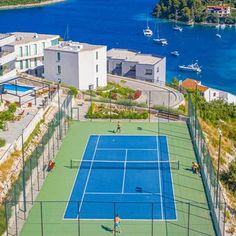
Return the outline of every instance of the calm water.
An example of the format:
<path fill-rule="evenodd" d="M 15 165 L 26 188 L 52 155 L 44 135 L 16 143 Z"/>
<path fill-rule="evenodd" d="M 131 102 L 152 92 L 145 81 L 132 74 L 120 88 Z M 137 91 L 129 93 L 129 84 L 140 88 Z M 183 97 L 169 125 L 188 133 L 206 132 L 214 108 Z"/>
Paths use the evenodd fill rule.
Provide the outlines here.
<path fill-rule="evenodd" d="M 222 39 L 218 39 L 215 35 L 217 30 L 213 27 L 204 27 L 200 26 L 190 27 L 184 27 L 183 32 L 176 32 L 172 30 L 172 23 L 163 21 L 159 23 L 160 32 L 160 36 L 168 39 L 169 45 L 165 47 L 154 44 L 153 41 L 148 39 L 143 36 L 142 31 L 146 26 L 146 19 L 147 13 L 151 11 L 157 0 L 121 0 L 117 1 L 111 0 L 68 0 L 65 2 L 37 8 L 0 11 L 0 32 L 19 31 L 29 31 L 45 33 L 60 34 L 63 38 L 68 24 L 69 28 L 69 38 L 74 41 L 87 42 L 98 44 L 106 44 L 110 48 L 115 47 L 136 49 L 145 53 L 151 53 L 159 55 L 163 55 L 167 57 L 167 80 L 170 81 L 173 76 L 183 79 L 189 77 L 201 80 L 206 85 L 231 92 L 236 94 L 236 28 L 221 30 Z M 179 72 L 177 68 L 178 64 L 189 64 L 195 61 L 197 59 L 202 67 L 202 73 L 198 75 L 190 73 Z M 171 56 L 170 51 L 177 50 L 181 53 L 178 58 Z M 155 23 L 155 19 L 150 19 L 150 26 L 154 31 Z"/>

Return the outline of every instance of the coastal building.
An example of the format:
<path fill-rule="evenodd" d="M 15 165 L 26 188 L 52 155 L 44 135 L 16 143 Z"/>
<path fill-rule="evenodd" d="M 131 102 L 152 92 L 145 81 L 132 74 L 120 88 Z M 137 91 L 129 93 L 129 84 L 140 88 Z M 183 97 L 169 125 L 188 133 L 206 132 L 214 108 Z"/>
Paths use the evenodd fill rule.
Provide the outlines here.
<path fill-rule="evenodd" d="M 26 72 L 32 75 L 37 76 L 42 76 L 43 74 L 44 54 L 44 49 L 58 44 L 59 42 L 59 35 L 52 35 L 32 33 L 20 32 L 16 32 L 12 34 L 16 35 L 15 36 L 15 41 L 9 44 L 9 47 L 12 47 L 12 50 L 14 50 L 16 54 L 16 68 L 17 72 Z"/>
<path fill-rule="evenodd" d="M 16 56 L 14 50 L 10 47 L 7 45 L 15 41 L 15 36 L 11 34 L 0 34 L 0 82 L 3 82 L 13 78 L 16 76 L 15 61 Z"/>
<path fill-rule="evenodd" d="M 107 69 L 108 73 L 133 78 L 140 80 L 146 81 L 159 84 L 164 85 L 166 81 L 166 57 L 158 56 L 150 54 L 142 54 L 139 52 L 126 49 L 110 49 L 107 54 Z"/>
<path fill-rule="evenodd" d="M 107 50 L 106 46 L 85 44 L 87 43 L 69 42 L 63 42 L 58 45 L 53 46 L 45 49 L 45 64 L 44 69 L 45 73 L 45 79 L 55 82 L 61 81 L 63 83 L 68 85 L 77 87 L 77 88 L 82 90 L 95 89 L 98 87 L 107 86 L 107 77 L 106 64 Z"/>
<path fill-rule="evenodd" d="M 205 86 L 201 84 L 201 81 L 190 79 L 189 78 L 183 81 L 180 81 L 180 86 L 181 88 L 193 90 L 198 89 L 207 102 L 210 102 L 214 100 L 221 99 L 228 103 L 232 103 L 236 105 L 236 96 L 230 93 L 212 88 Z"/>
<path fill-rule="evenodd" d="M 212 14 L 216 14 L 220 17 L 226 16 L 231 14 L 231 9 L 229 5 L 220 5 L 212 6 L 213 5 L 209 6 L 206 7 L 207 13 Z"/>

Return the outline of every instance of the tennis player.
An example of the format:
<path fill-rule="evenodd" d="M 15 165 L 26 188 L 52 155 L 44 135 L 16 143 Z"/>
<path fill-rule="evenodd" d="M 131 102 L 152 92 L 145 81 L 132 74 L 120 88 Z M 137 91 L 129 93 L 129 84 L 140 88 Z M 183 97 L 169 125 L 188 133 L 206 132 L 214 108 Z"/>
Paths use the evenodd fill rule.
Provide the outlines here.
<path fill-rule="evenodd" d="M 116 133 L 120 133 L 121 131 L 121 126 L 119 121 L 118 120 L 117 126 Z"/>
<path fill-rule="evenodd" d="M 121 233 L 121 229 L 120 222 L 121 220 L 118 214 L 117 213 L 114 219 L 114 223 L 113 234 L 116 232 Z"/>

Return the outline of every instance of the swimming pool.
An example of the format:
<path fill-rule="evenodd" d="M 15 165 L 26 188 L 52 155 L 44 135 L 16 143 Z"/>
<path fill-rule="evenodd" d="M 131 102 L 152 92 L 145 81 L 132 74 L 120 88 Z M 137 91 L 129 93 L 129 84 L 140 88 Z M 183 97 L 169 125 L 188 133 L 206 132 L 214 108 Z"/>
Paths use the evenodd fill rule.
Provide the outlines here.
<path fill-rule="evenodd" d="M 16 91 L 21 92 L 26 92 L 34 89 L 34 87 L 26 86 L 19 85 L 9 84 L 4 84 L 3 86 L 4 90 Z"/>

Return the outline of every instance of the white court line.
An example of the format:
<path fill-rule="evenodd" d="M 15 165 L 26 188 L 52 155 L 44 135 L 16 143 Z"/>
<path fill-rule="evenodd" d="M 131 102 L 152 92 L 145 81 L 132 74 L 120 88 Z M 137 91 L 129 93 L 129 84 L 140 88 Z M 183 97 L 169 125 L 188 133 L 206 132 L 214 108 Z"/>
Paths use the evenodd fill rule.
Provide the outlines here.
<path fill-rule="evenodd" d="M 128 148 L 129 151 L 137 151 L 135 150 L 140 151 L 156 151 L 156 149 L 150 149 L 140 148 L 142 149 L 138 148 Z M 96 150 L 100 150 L 98 151 L 102 150 L 106 151 L 106 150 L 110 151 L 109 150 L 115 151 L 116 150 L 124 150 L 124 151 L 128 149 L 122 148 L 99 148 Z"/>
<path fill-rule="evenodd" d="M 134 193 L 136 192 L 132 193 L 133 192 L 128 193 L 127 191 L 127 193 L 123 192 L 125 193 L 110 192 L 86 192 L 85 195 L 123 195 L 121 194 L 128 195 L 160 195 L 160 193 L 156 192 L 158 193 Z"/>
<path fill-rule="evenodd" d="M 91 162 L 90 168 L 88 173 L 85 185 L 82 197 L 80 203 L 79 207 L 79 211 L 80 213 L 81 209 L 83 202 L 85 194 L 87 187 L 91 172 L 93 163 L 95 156 L 97 148 L 99 142 L 100 136 L 98 136 L 95 148 L 94 149 L 93 156 Z"/>
<path fill-rule="evenodd" d="M 126 173 L 126 163 L 128 154 L 128 150 L 126 148 L 125 154 L 124 169 L 123 179 L 122 186 L 122 194 L 124 194 L 125 183 Z"/>
<path fill-rule="evenodd" d="M 163 219 L 163 203 L 162 188 L 162 183 L 161 172 L 160 168 L 158 169 L 159 177 L 160 193 L 160 199 L 161 215 L 161 219 Z M 159 138 L 160 137 L 156 136 L 157 152 L 157 157 L 159 162 L 160 160 L 160 154 L 159 145 L 160 147 L 159 142 Z M 159 166 L 159 163 L 158 164 Z"/>

